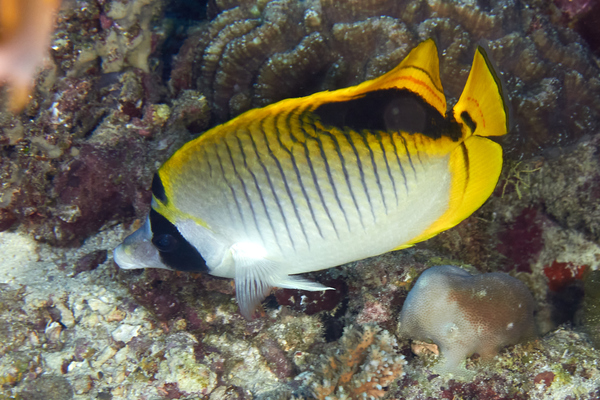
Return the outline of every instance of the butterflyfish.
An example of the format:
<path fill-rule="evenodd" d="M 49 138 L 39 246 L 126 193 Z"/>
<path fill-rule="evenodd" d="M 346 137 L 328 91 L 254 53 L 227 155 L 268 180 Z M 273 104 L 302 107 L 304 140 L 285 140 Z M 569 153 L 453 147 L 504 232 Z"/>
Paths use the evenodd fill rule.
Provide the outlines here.
<path fill-rule="evenodd" d="M 296 275 L 324 269 L 411 246 L 454 226 L 476 211 L 491 194 L 499 178 L 502 165 L 502 147 L 487 137 L 505 135 L 509 129 L 508 103 L 500 78 L 483 47 L 478 46 L 463 93 L 451 111 L 446 112 L 446 102 L 439 74 L 438 49 L 430 38 L 414 48 L 400 64 L 388 73 L 353 87 L 284 100 L 260 109 L 254 109 L 208 131 L 183 146 L 158 170 L 153 179 L 151 208 L 145 224 L 115 249 L 114 259 L 121 268 L 165 268 L 170 270 L 203 272 L 235 280 L 236 297 L 242 314 L 250 319 L 257 306 L 274 287 L 315 291 L 331 289 Z"/>

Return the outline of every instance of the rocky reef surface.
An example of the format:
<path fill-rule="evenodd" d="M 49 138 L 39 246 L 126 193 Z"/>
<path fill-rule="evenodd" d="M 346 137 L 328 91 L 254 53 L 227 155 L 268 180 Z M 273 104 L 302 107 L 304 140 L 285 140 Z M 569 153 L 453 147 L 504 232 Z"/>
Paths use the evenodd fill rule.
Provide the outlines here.
<path fill-rule="evenodd" d="M 338 288 L 332 295 L 278 289 L 265 303 L 263 317 L 248 322 L 238 313 L 231 280 L 162 271 L 119 271 L 109 253 L 128 231 L 120 226 L 95 234 L 79 249 L 65 250 L 41 244 L 22 234 L 0 233 L 0 278 L 2 289 L 0 296 L 0 399 L 253 399 L 327 399 L 362 398 L 364 392 L 371 398 L 468 398 L 491 399 L 599 398 L 600 350 L 593 347 L 584 329 L 573 322 L 558 323 L 549 315 L 556 305 L 539 306 L 538 321 L 547 323 L 546 332 L 536 339 L 503 349 L 495 359 L 485 362 L 475 356 L 467 360 L 466 368 L 474 374 L 468 379 L 435 374 L 436 356 L 422 351 L 415 357 L 409 339 L 397 335 L 398 315 L 412 281 L 428 266 L 456 260 L 441 259 L 438 253 L 424 248 L 392 253 L 314 274 L 310 277 Z M 545 279 L 529 274 L 526 279 L 538 299 L 552 296 Z M 578 233 L 567 231 L 561 240 L 544 246 L 544 253 L 563 246 Z M 600 254 L 600 247 L 579 237 L 580 243 L 589 249 L 578 256 L 594 257 Z M 543 235 L 556 235 L 549 226 Z M 557 258 L 569 262 L 567 254 Z M 278 305 L 287 301 L 291 306 Z"/>
<path fill-rule="evenodd" d="M 600 262 L 600 79 L 597 32 L 591 22 L 600 12 L 600 1 L 576 1 L 306 0 L 216 0 L 190 8 L 185 1 L 139 0 L 64 0 L 51 41 L 50 58 L 37 77 L 30 102 L 20 114 L 0 110 L 0 329 L 0 399 L 213 399 L 361 398 L 600 399 L 600 297 L 598 277 Z M 248 322 L 238 314 L 232 280 L 155 270 L 122 272 L 112 262 L 112 249 L 139 224 L 148 208 L 151 175 L 180 145 L 208 127 L 248 109 L 285 98 L 355 84 L 383 73 L 397 64 L 416 43 L 433 36 L 441 49 L 442 81 L 451 103 L 461 92 L 477 41 L 485 38 L 504 78 L 515 113 L 515 128 L 502 142 L 507 156 L 500 182 L 490 200 L 475 214 L 451 230 L 413 248 L 311 274 L 310 278 L 336 289 L 322 293 L 276 289 L 265 303 L 263 317 Z M 489 363 L 474 355 L 465 366 L 475 375 L 470 379 L 435 374 L 436 348 L 429 343 L 414 343 L 398 334 L 398 318 L 409 289 L 424 269 L 443 264 L 458 265 L 472 273 L 504 271 L 524 282 L 535 297 L 538 338 L 504 349 Z"/>

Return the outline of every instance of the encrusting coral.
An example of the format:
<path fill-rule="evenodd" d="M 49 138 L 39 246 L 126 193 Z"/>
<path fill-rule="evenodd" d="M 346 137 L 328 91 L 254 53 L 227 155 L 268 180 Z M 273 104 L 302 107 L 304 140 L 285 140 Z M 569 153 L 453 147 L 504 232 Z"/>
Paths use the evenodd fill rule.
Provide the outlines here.
<path fill-rule="evenodd" d="M 544 5 L 536 3 L 525 6 L 515 0 L 498 0 L 479 5 L 469 2 L 438 0 L 403 1 L 389 0 L 363 1 L 310 1 L 274 0 L 246 1 L 215 1 L 215 17 L 203 32 L 190 37 L 176 60 L 171 83 L 173 90 L 198 88 L 207 96 L 219 121 L 224 121 L 244 111 L 283 99 L 353 85 L 380 75 L 393 67 L 419 42 L 430 37 L 436 38 L 441 54 L 441 73 L 445 91 L 449 96 L 457 98 L 465 82 L 475 45 L 481 40 L 488 40 L 492 55 L 504 75 L 515 112 L 516 125 L 513 134 L 507 137 L 507 150 L 514 155 L 535 153 L 548 146 L 563 144 L 590 133 L 596 127 L 600 110 L 600 72 L 585 44 L 575 32 L 567 28 L 551 25 Z"/>
<path fill-rule="evenodd" d="M 319 369 L 322 382 L 314 384 L 312 390 L 316 399 L 323 400 L 361 399 L 366 398 L 375 399 L 384 397 L 389 386 L 398 378 L 404 375 L 403 367 L 406 363 L 403 355 L 397 355 L 397 344 L 395 339 L 389 332 L 370 325 L 365 325 L 362 332 L 355 328 L 345 328 L 344 334 L 340 340 L 341 352 L 331 355 L 323 355 L 323 363 Z"/>

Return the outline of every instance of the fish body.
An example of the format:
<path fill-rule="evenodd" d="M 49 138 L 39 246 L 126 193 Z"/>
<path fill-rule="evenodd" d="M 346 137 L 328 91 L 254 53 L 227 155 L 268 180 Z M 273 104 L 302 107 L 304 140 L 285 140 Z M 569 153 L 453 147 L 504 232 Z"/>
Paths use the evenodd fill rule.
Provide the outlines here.
<path fill-rule="evenodd" d="M 242 314 L 250 318 L 257 304 L 275 287 L 321 290 L 328 288 L 293 275 L 329 268 L 348 262 L 411 246 L 457 224 L 483 204 L 495 187 L 502 167 L 502 147 L 485 137 L 503 135 L 509 130 L 507 105 L 499 78 L 483 49 L 479 46 L 464 92 L 452 111 L 446 115 L 446 102 L 439 76 L 439 62 L 436 44 L 430 39 L 417 46 L 396 68 L 380 77 L 353 87 L 284 101 L 259 109 L 251 110 L 187 143 L 162 166 L 154 177 L 152 207 L 146 224 L 115 250 L 115 261 L 123 268 L 155 267 L 180 270 L 205 271 L 213 275 L 235 279 L 237 298 Z"/>

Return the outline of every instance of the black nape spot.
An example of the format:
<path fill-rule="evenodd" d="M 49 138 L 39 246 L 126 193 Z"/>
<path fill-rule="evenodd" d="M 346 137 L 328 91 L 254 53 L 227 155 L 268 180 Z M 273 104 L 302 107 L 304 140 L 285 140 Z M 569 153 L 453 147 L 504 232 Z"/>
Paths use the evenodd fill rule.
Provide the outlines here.
<path fill-rule="evenodd" d="M 477 125 L 470 115 L 467 111 L 463 111 L 460 116 L 461 116 L 461 118 L 467 126 L 468 126 L 472 133 L 474 133 L 477 126 Z"/>
<path fill-rule="evenodd" d="M 208 270 L 204 259 L 195 247 L 190 244 L 170 221 L 162 215 L 153 209 L 150 209 L 150 222 L 153 235 L 152 242 L 159 252 L 162 262 L 167 266 L 175 270 L 189 272 L 207 272 Z"/>
<path fill-rule="evenodd" d="M 336 127 L 342 130 L 348 128 L 360 133 L 362 130 L 390 132 L 407 132 L 411 134 L 421 133 L 436 140 L 444 135 L 456 141 L 461 138 L 461 131 L 459 126 L 453 118 L 446 118 L 434 107 L 417 94 L 409 90 L 393 88 L 369 92 L 360 97 L 348 101 L 327 103 L 320 106 L 312 112 L 319 117 L 323 125 Z"/>
<path fill-rule="evenodd" d="M 426 127 L 426 111 L 421 104 L 411 99 L 403 98 L 398 98 L 390 101 L 383 111 L 384 123 L 387 131 L 404 131 L 412 133 L 423 132 Z"/>
<path fill-rule="evenodd" d="M 158 172 L 154 174 L 154 176 L 152 182 L 151 190 L 154 197 L 166 205 L 168 201 L 162 181 L 158 173 Z"/>

